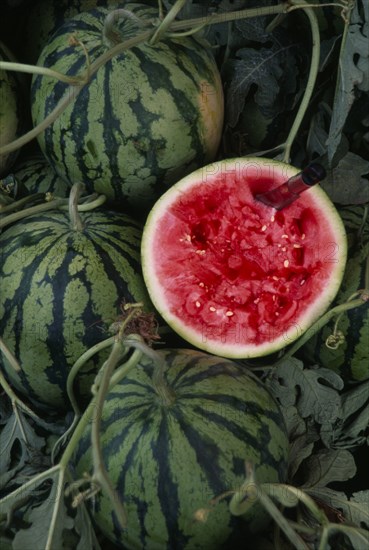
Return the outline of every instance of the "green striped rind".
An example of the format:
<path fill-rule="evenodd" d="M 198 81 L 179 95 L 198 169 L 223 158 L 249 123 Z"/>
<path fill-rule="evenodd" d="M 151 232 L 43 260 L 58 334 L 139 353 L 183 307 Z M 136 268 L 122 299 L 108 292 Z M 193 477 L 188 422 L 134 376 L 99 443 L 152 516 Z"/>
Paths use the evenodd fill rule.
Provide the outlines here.
<path fill-rule="evenodd" d="M 20 83 L 11 71 L 0 70 L 0 148 L 13 141 L 21 135 L 23 128 L 22 91 Z M 15 161 L 19 151 L 1 156 L 0 159 L 0 176 L 6 175 Z M 14 58 L 6 46 L 0 40 L 0 61 L 14 61 Z"/>
<path fill-rule="evenodd" d="M 32 5 L 29 13 L 27 13 L 26 24 L 23 36 L 23 40 L 22 47 L 24 51 L 24 58 L 29 63 L 36 63 L 41 52 L 48 40 L 59 26 L 66 20 L 83 11 L 100 6 L 105 7 L 123 7 L 124 3 L 116 0 L 40 0 Z"/>
<path fill-rule="evenodd" d="M 128 516 L 127 530 L 123 532 L 119 527 L 110 502 L 105 495 L 98 494 L 94 508 L 94 517 L 100 529 L 112 540 L 128 549 L 146 548 L 163 550 L 195 548 L 212 550 L 221 547 L 233 535 L 258 530 L 266 524 L 266 517 L 257 506 L 252 507 L 245 521 L 231 516 L 228 507 L 230 497 L 222 500 L 214 507 L 209 506 L 210 499 L 240 487 L 245 477 L 245 459 L 254 462 L 259 482 L 275 482 L 285 480 L 288 449 L 288 442 L 281 412 L 266 388 L 244 368 L 231 361 L 193 350 L 165 350 L 159 352 L 167 366 L 167 380 L 175 395 L 175 402 L 169 406 L 163 405 L 153 386 L 153 363 L 146 358 L 127 378 L 113 387 L 104 404 L 101 432 L 104 461 L 110 478 L 122 499 Z M 82 476 L 84 472 L 92 473 L 90 441 L 90 432 L 80 441 L 76 456 L 77 475 Z M 206 521 L 195 521 L 194 514 L 199 510 L 211 507 L 211 511 Z"/>
<path fill-rule="evenodd" d="M 23 188 L 28 194 L 41 193 L 50 193 L 54 196 L 61 197 L 68 197 L 70 192 L 70 186 L 55 173 L 50 165 L 42 155 L 36 155 L 25 160 L 13 168 L 15 177 L 21 188 Z"/>
<path fill-rule="evenodd" d="M 76 98 L 58 118 L 56 122 L 37 137 L 42 150 L 59 175 L 70 182 L 83 181 L 88 189 L 102 193 L 127 208 L 133 208 L 143 215 L 167 188 L 181 177 L 212 160 L 216 153 L 222 132 L 223 110 L 223 93 L 219 73 L 210 50 L 193 37 L 163 40 L 153 46 L 145 42 L 116 56 L 97 71 Z M 109 10 L 101 8 L 74 17 L 56 31 L 52 39 L 44 49 L 38 63 L 69 75 L 82 75 L 86 69 L 86 59 L 82 47 L 69 45 L 69 37 L 75 32 L 88 50 L 91 64 L 110 47 L 102 42 L 103 25 Z M 40 123 L 54 108 L 68 90 L 66 85 L 53 79 L 35 76 L 33 80 L 31 98 L 34 125 Z M 135 24 L 126 19 L 117 23 L 121 36 L 128 39 L 140 32 Z M 142 18 L 157 17 L 157 10 L 136 4 L 126 4 L 125 9 L 131 9 Z"/>
<path fill-rule="evenodd" d="M 346 341 L 336 349 L 331 349 L 326 346 L 326 340 L 334 331 L 335 319 L 329 323 L 318 333 L 313 335 L 311 339 L 303 346 L 301 356 L 305 360 L 336 371 L 345 381 L 361 381 L 369 378 L 369 302 L 344 314 L 339 321 L 338 330 L 342 331 Z M 369 220 L 366 216 L 365 205 L 356 205 L 340 209 L 340 213 L 345 225 L 348 241 L 348 258 L 342 285 L 333 305 L 337 305 L 344 302 L 359 289 L 368 288 L 369 266 Z"/>
<path fill-rule="evenodd" d="M 21 365 L 22 371 L 18 376 L 4 357 L 0 359 L 8 376 L 17 388 L 35 400 L 56 407 L 65 407 L 69 405 L 65 391 L 68 372 L 79 356 L 96 343 L 108 337 L 107 327 L 121 314 L 120 306 L 124 300 L 131 302 L 143 301 L 147 308 L 149 303 L 141 274 L 139 251 L 141 228 L 129 218 L 121 214 L 94 211 L 81 215 L 85 226 L 84 231 L 72 231 L 68 213 L 56 212 L 28 217 L 5 231 L 0 237 L 1 264 L 0 269 L 0 335 Z M 83 395 L 88 394 L 94 376 L 91 372 L 80 377 L 80 390 Z M 95 370 L 101 363 L 101 355 L 89 361 L 82 372 Z"/>

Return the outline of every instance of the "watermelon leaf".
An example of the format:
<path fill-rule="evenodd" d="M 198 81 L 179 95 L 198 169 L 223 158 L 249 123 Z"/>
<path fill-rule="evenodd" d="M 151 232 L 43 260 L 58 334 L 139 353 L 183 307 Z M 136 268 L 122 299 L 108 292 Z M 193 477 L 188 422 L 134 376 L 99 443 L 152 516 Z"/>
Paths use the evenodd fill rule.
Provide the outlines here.
<path fill-rule="evenodd" d="M 66 537 L 80 541 L 72 546 L 79 549 L 101 550 L 99 546 L 86 510 L 84 504 L 79 505 L 74 513 L 74 518 L 71 518 L 64 494 L 71 478 L 68 470 L 58 465 L 43 471 L 0 500 L 2 519 L 3 521 L 7 516 L 10 520 L 15 510 L 22 510 L 23 528 L 17 528 L 12 543 L 12 550 L 22 550 L 29 547 L 30 541 L 32 541 L 32 547 L 53 550 L 60 550 L 71 546 L 65 545 Z"/>
<path fill-rule="evenodd" d="M 352 448 L 367 443 L 369 446 L 369 380 L 368 380 L 350 390 L 345 392 L 342 396 L 342 418 L 335 429 L 334 440 L 336 447 L 345 448 Z"/>
<path fill-rule="evenodd" d="M 298 437 L 290 443 L 289 470 L 288 479 L 292 482 L 298 471 L 303 462 L 312 455 L 314 448 L 314 443 L 319 440 L 319 436 L 314 437 L 309 434 L 305 434 Z"/>
<path fill-rule="evenodd" d="M 369 52 L 368 48 L 369 32 L 369 3 L 363 0 L 358 0 L 355 4 L 354 8 L 351 14 L 351 20 L 341 46 L 340 61 L 335 95 L 332 116 L 327 144 L 329 158 L 332 159 L 339 143 L 346 119 L 355 99 L 355 90 L 369 91 Z"/>
<path fill-rule="evenodd" d="M 326 449 L 322 449 L 306 459 L 304 466 L 308 474 L 303 486 L 304 489 L 314 487 L 324 487 L 332 482 L 341 481 L 345 481 L 353 477 L 356 473 L 356 467 L 353 455 L 349 451 L 340 449 L 338 450 Z"/>
<path fill-rule="evenodd" d="M 287 46 L 274 46 L 270 48 L 261 48 L 257 50 L 250 48 L 241 48 L 236 53 L 236 58 L 227 61 L 227 79 L 229 83 L 226 105 L 227 115 L 227 121 L 230 127 L 235 127 L 242 112 L 246 98 L 252 86 L 256 86 L 255 100 L 264 116 L 275 116 L 280 109 L 276 103 L 282 85 L 281 81 L 288 82 L 295 77 L 295 59 L 292 53 L 292 45 Z"/>
<path fill-rule="evenodd" d="M 307 488 L 306 491 L 310 496 L 323 502 L 333 509 L 341 511 L 347 521 L 355 525 L 364 527 L 369 530 L 369 509 L 367 505 L 369 498 L 369 490 L 363 491 L 353 494 L 351 498 L 347 498 L 345 493 L 336 491 L 326 487 L 319 487 Z M 356 546 L 356 548 L 364 548 L 364 546 Z"/>
<path fill-rule="evenodd" d="M 36 434 L 33 428 L 29 423 L 22 412 L 15 410 L 10 414 L 3 428 L 0 433 L 0 446 L 1 450 L 0 471 L 0 488 L 4 488 L 10 481 L 14 479 L 21 470 L 26 467 L 35 473 L 45 461 L 41 452 L 45 446 L 45 439 Z M 38 464 L 37 468 L 34 464 Z"/>
<path fill-rule="evenodd" d="M 267 383 L 270 390 L 283 407 L 294 405 L 303 419 L 310 417 L 317 423 L 321 425 L 321 437 L 326 430 L 330 431 L 332 426 L 341 416 L 341 402 L 339 392 L 343 387 L 343 381 L 338 375 L 329 369 L 319 368 L 304 369 L 303 363 L 295 358 L 288 358 L 272 371 L 271 376 Z"/>
<path fill-rule="evenodd" d="M 14 550 L 22 550 L 28 546 L 31 539 L 35 548 L 51 548 L 54 550 L 62 550 L 63 546 L 63 540 L 62 536 L 64 529 L 70 530 L 73 526 L 73 519 L 68 516 L 66 507 L 64 502 L 63 495 L 65 484 L 62 473 L 59 469 L 56 469 L 49 478 L 52 484 L 49 496 L 45 499 L 37 506 L 32 507 L 27 518 L 32 525 L 26 529 L 18 530 L 13 541 L 13 546 Z"/>
<path fill-rule="evenodd" d="M 354 153 L 348 152 L 340 161 L 337 167 L 333 168 L 328 174 L 322 185 L 323 189 L 327 192 L 333 202 L 344 205 L 351 204 L 359 204 L 369 202 L 369 180 L 362 176 L 369 175 L 369 161 Z"/>

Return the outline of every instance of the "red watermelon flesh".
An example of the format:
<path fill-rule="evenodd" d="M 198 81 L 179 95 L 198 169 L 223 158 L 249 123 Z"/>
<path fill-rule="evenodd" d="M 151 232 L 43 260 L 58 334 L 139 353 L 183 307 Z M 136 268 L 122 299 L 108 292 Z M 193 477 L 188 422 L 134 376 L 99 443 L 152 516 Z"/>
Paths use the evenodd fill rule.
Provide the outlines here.
<path fill-rule="evenodd" d="M 346 239 L 343 225 L 335 208 L 323 191 L 318 186 L 306 192 L 296 201 L 283 210 L 278 211 L 255 200 L 254 195 L 275 187 L 299 171 L 291 166 L 266 159 L 232 159 L 207 166 L 184 178 L 159 199 L 148 217 L 142 241 L 142 256 L 145 280 L 154 304 L 166 320 L 180 335 L 199 348 L 228 357 L 249 357 L 263 355 L 284 347 L 300 336 L 329 305 L 339 288 L 346 260 Z"/>

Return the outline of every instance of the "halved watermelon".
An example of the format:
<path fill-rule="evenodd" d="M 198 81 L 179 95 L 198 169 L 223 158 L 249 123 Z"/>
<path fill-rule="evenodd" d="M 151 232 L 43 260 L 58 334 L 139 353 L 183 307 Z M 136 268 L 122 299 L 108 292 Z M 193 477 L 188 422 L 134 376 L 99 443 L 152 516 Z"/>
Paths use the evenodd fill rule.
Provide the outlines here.
<path fill-rule="evenodd" d="M 286 208 L 278 211 L 255 200 L 254 195 L 275 187 L 298 173 L 298 169 L 283 163 L 264 158 L 239 158 L 220 161 L 206 166 L 185 177 L 172 187 L 156 202 L 147 219 L 142 240 L 142 260 L 145 282 L 154 305 L 171 327 L 188 342 L 199 348 L 224 357 L 243 358 L 263 356 L 283 348 L 303 334 L 326 309 L 334 298 L 340 286 L 346 262 L 347 246 L 345 230 L 340 217 L 331 201 L 319 186 L 315 186 Z"/>

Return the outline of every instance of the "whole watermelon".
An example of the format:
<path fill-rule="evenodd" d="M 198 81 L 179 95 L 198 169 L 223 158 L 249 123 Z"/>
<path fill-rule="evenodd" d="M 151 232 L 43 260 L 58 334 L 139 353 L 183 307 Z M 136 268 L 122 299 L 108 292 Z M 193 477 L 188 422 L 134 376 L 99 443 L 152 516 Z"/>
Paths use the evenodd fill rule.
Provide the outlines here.
<path fill-rule="evenodd" d="M 143 301 L 147 309 L 149 303 L 141 273 L 139 251 L 141 227 L 126 215 L 109 212 L 92 211 L 81 214 L 83 230 L 73 229 L 68 212 L 52 211 L 30 216 L 8 228 L 0 236 L 0 335 L 21 366 L 21 372 L 17 373 L 3 355 L 0 359 L 1 364 L 10 380 L 17 389 L 36 402 L 56 407 L 70 407 L 66 394 L 66 383 L 68 374 L 75 361 L 88 349 L 109 336 L 108 328 L 121 314 L 121 303 Z M 99 354 L 88 361 L 79 379 L 77 393 L 88 399 L 96 368 L 106 354 Z"/>
<path fill-rule="evenodd" d="M 59 175 L 68 181 L 83 181 L 89 190 L 105 194 L 117 206 L 132 210 L 143 216 L 162 193 L 180 177 L 214 158 L 221 138 L 223 118 L 223 92 L 219 73 L 211 51 L 203 42 L 194 37 L 166 38 L 153 45 L 146 41 L 115 56 L 95 73 L 73 101 L 50 127 L 38 136 L 40 147 Z M 143 29 L 131 18 L 115 18 L 113 38 L 105 34 L 104 25 L 110 10 L 100 8 L 79 14 L 59 27 L 43 50 L 37 63 L 72 76 L 81 76 L 86 69 L 86 57 L 82 47 L 70 41 L 72 35 L 77 37 L 87 50 L 91 64 L 117 42 L 128 39 L 147 29 L 145 20 L 157 21 L 157 10 L 140 4 L 126 4 L 125 8 L 143 21 Z M 38 75 L 33 78 L 31 96 L 33 122 L 37 125 L 53 110 L 64 95 L 68 93 L 68 86 L 57 80 Z"/>
<path fill-rule="evenodd" d="M 286 478 L 288 443 L 284 422 L 279 407 L 263 384 L 245 368 L 231 361 L 195 350 L 173 349 L 158 351 L 160 358 L 165 364 L 165 383 L 158 383 L 153 373 L 159 366 L 145 357 L 130 374 L 111 389 L 104 404 L 101 431 L 102 454 L 108 474 L 125 507 L 127 518 L 127 530 L 120 529 L 111 501 L 103 494 L 98 492 L 93 505 L 93 517 L 101 531 L 121 548 L 130 549 L 147 548 L 165 550 L 233 548 L 231 544 L 239 536 L 243 542 L 250 532 L 260 530 L 267 523 L 267 516 L 257 504 L 243 518 L 231 516 L 229 509 L 230 496 L 212 507 L 208 501 L 226 492 L 239 489 L 245 478 L 245 460 L 254 463 L 258 482 L 283 482 Z M 78 477 L 92 472 L 90 432 L 86 431 L 76 451 L 75 464 Z M 201 512 L 210 508 L 207 518 Z"/>
<path fill-rule="evenodd" d="M 311 363 L 315 363 L 322 367 L 330 368 L 336 372 L 346 381 L 361 381 L 369 378 L 369 301 L 367 303 L 357 308 L 348 311 L 340 318 L 337 329 L 341 332 L 343 340 L 339 345 L 327 346 L 326 341 L 334 332 L 335 319 L 329 322 L 322 330 L 317 333 L 305 344 L 300 352 L 302 359 Z M 338 305 L 345 302 L 352 294 L 361 289 L 368 288 L 369 284 L 369 222 L 365 205 L 356 205 L 341 208 L 340 213 L 345 225 L 348 239 L 348 259 L 341 287 L 333 305 Z"/>
<path fill-rule="evenodd" d="M 42 154 L 36 155 L 36 154 L 22 160 L 22 162 L 16 164 L 13 168 L 14 172 L 14 176 L 19 185 L 20 189 L 23 189 L 27 194 L 44 193 L 50 193 L 54 196 L 61 197 L 68 197 L 70 190 L 70 186 L 61 178 L 54 171 Z"/>

